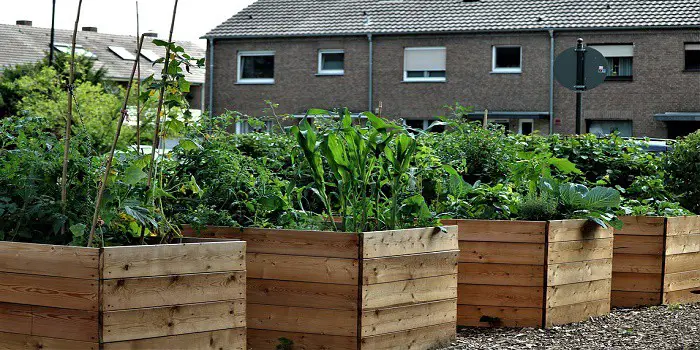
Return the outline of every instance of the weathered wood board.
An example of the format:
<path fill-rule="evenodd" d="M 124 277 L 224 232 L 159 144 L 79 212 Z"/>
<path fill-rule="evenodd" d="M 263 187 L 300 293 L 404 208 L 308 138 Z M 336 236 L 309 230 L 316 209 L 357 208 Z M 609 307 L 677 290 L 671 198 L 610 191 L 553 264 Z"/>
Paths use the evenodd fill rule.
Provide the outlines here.
<path fill-rule="evenodd" d="M 426 228 L 353 234 L 349 233 L 258 229 L 245 229 L 214 227 L 198 233 L 187 226 L 183 231 L 186 236 L 194 237 L 243 239 L 248 243 L 248 321 L 248 348 L 253 349 L 275 349 L 281 337 L 291 340 L 295 348 L 311 350 L 316 349 L 350 350 L 367 349 L 431 349 L 448 343 L 456 336 L 457 272 L 458 249 L 457 228 Z"/>
<path fill-rule="evenodd" d="M 612 307 L 629 307 L 700 302 L 700 216 L 670 218 L 658 217 L 623 217 L 624 227 L 615 232 L 613 272 Z"/>
<path fill-rule="evenodd" d="M 481 327 L 547 327 L 584 320 L 590 317 L 609 313 L 612 269 L 612 253 L 613 245 L 612 230 L 599 227 L 582 220 L 569 220 L 544 222 L 461 220 L 443 220 L 444 225 L 458 225 L 460 252 L 458 282 L 458 325 Z"/>
<path fill-rule="evenodd" d="M 221 242 L 123 247 L 112 247 L 97 249 L 8 242 L 0 242 L 0 349 L 172 349 L 187 343 L 187 349 L 211 349 L 215 344 L 217 349 L 246 349 L 246 275 L 245 242 Z"/>

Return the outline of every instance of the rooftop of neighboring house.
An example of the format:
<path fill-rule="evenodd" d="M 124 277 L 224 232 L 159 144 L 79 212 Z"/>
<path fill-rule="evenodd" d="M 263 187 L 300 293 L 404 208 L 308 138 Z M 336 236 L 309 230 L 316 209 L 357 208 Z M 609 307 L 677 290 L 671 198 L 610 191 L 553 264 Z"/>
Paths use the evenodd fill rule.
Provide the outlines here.
<path fill-rule="evenodd" d="M 135 36 L 100 33 L 93 27 L 88 27 L 78 32 L 76 40 L 76 54 L 82 54 L 95 59 L 95 68 L 105 68 L 107 71 L 106 78 L 117 81 L 128 81 L 131 73 L 137 50 L 137 40 Z M 44 28 L 34 27 L 25 21 L 26 25 L 14 25 L 0 24 L 0 72 L 6 67 L 24 63 L 31 63 L 39 61 L 45 57 L 48 53 L 50 42 L 50 28 Z M 152 44 L 153 37 L 146 37 L 144 43 L 141 59 L 141 74 L 143 78 L 155 73 L 157 77 L 162 69 L 162 64 L 153 65 L 153 61 L 165 55 L 165 49 Z M 56 29 L 54 49 L 58 51 L 70 53 L 73 30 Z M 205 50 L 191 42 L 176 42 L 189 54 L 194 57 L 201 58 L 205 57 Z M 191 70 L 188 80 L 195 84 L 202 84 L 205 79 L 205 68 Z"/>
<path fill-rule="evenodd" d="M 700 0 L 695 0 L 259 0 L 209 32 L 206 36 L 216 38 L 300 36 L 323 36 L 373 34 L 440 33 L 461 32 L 522 31 L 554 29 L 614 29 L 637 28 L 700 27 Z"/>

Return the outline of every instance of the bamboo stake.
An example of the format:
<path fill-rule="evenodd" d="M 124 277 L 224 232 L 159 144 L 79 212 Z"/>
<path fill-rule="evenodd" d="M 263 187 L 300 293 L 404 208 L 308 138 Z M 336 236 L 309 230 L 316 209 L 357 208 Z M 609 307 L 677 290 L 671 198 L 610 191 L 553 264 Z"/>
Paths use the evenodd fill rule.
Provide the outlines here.
<path fill-rule="evenodd" d="M 140 131 L 141 111 L 140 104 L 141 84 L 140 53 L 137 53 L 136 62 L 137 60 L 137 103 L 136 110 L 137 114 L 136 117 L 136 134 L 137 152 L 141 155 L 141 139 Z M 138 1 L 136 1 L 136 14 L 137 34 L 137 47 L 141 45 L 138 40 L 141 36 L 140 31 L 139 12 Z"/>
<path fill-rule="evenodd" d="M 97 224 L 99 218 L 100 208 L 103 197 L 104 191 L 107 185 L 108 178 L 110 173 L 115 151 L 123 124 L 127 116 L 127 109 L 131 90 L 135 74 L 138 64 L 135 60 L 132 70 L 124 101 L 116 131 L 107 161 L 104 174 L 98 190 L 92 222 L 87 246 L 91 248 L 94 237 Z M 144 35 L 140 39 L 137 50 L 137 54 L 140 55 L 144 39 Z"/>
<path fill-rule="evenodd" d="M 82 4 L 82 0 L 79 0 L 77 12 L 72 39 L 71 57 L 69 78 L 67 90 L 68 90 L 68 107 L 64 141 L 64 151 L 62 168 L 61 187 L 61 193 L 62 213 L 65 218 L 67 211 L 67 183 L 69 154 L 73 112 L 73 88 L 75 69 L 75 58 L 76 40 Z M 61 229 L 62 234 L 65 234 L 66 224 L 64 223 Z"/>
<path fill-rule="evenodd" d="M 162 74 L 162 81 L 157 108 L 156 119 L 153 142 L 152 143 L 152 150 L 147 182 L 147 187 L 150 191 L 152 188 L 156 154 L 160 139 L 160 126 L 161 114 L 163 106 L 165 89 L 165 84 L 167 80 L 167 72 L 170 61 L 170 47 L 167 46 L 164 61 L 164 66 Z M 169 33 L 168 42 L 171 43 L 172 39 L 176 16 L 178 3 L 178 0 L 175 0 L 174 5 L 170 30 Z M 143 245 L 145 236 L 145 227 L 142 227 L 141 232 L 141 242 Z"/>
<path fill-rule="evenodd" d="M 488 109 L 485 109 L 484 114 L 483 124 L 483 128 L 486 129 L 488 128 L 488 113 L 489 113 Z"/>

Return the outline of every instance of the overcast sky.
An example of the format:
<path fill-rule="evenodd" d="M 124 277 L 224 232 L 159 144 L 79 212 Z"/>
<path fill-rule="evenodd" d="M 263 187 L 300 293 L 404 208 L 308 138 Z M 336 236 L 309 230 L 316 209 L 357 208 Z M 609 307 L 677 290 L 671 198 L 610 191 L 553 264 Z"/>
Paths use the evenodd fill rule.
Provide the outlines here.
<path fill-rule="evenodd" d="M 198 42 L 202 47 L 206 47 L 206 42 L 198 38 L 256 0 L 179 0 L 173 39 Z M 90 26 L 97 27 L 99 32 L 118 34 L 136 35 L 136 0 L 83 0 L 79 27 Z M 49 28 L 51 24 L 52 0 L 0 0 L 0 24 L 15 24 L 16 20 L 32 20 L 34 26 Z M 166 37 L 169 30 L 174 0 L 138 0 L 141 31 L 155 30 L 161 37 Z M 72 29 L 75 22 L 78 0 L 56 0 L 56 29 Z"/>

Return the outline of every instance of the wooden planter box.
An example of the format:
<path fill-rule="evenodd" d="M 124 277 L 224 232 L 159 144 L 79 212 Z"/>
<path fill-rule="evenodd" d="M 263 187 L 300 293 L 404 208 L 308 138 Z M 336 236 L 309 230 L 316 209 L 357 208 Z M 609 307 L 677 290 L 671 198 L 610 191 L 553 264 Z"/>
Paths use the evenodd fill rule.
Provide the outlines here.
<path fill-rule="evenodd" d="M 458 325 L 488 327 L 547 327 L 586 320 L 591 316 L 609 314 L 610 304 L 613 237 L 613 229 L 605 229 L 584 220 L 573 220 L 542 222 L 461 220 L 443 220 L 443 224 L 458 225 L 460 246 L 458 304 Z"/>
<path fill-rule="evenodd" d="M 199 234 L 186 227 L 183 231 L 186 236 L 241 239 L 248 242 L 248 347 L 252 349 L 274 349 L 279 343 L 279 338 L 286 338 L 294 342 L 293 349 L 432 349 L 449 343 L 456 335 L 457 260 L 458 254 L 457 227 L 448 227 L 445 232 L 437 228 L 428 228 L 354 234 L 348 233 L 262 229 L 212 228 Z"/>
<path fill-rule="evenodd" d="M 0 349 L 60 349 L 64 350 L 179 349 L 185 344 L 188 349 L 245 349 L 245 287 L 245 242 L 222 242 L 218 243 L 90 248 L 5 242 L 0 242 Z"/>
<path fill-rule="evenodd" d="M 621 230 L 615 232 L 613 266 L 612 307 L 627 307 L 700 302 L 700 216 L 668 218 L 658 217 L 627 217 L 621 218 L 625 224 Z"/>

